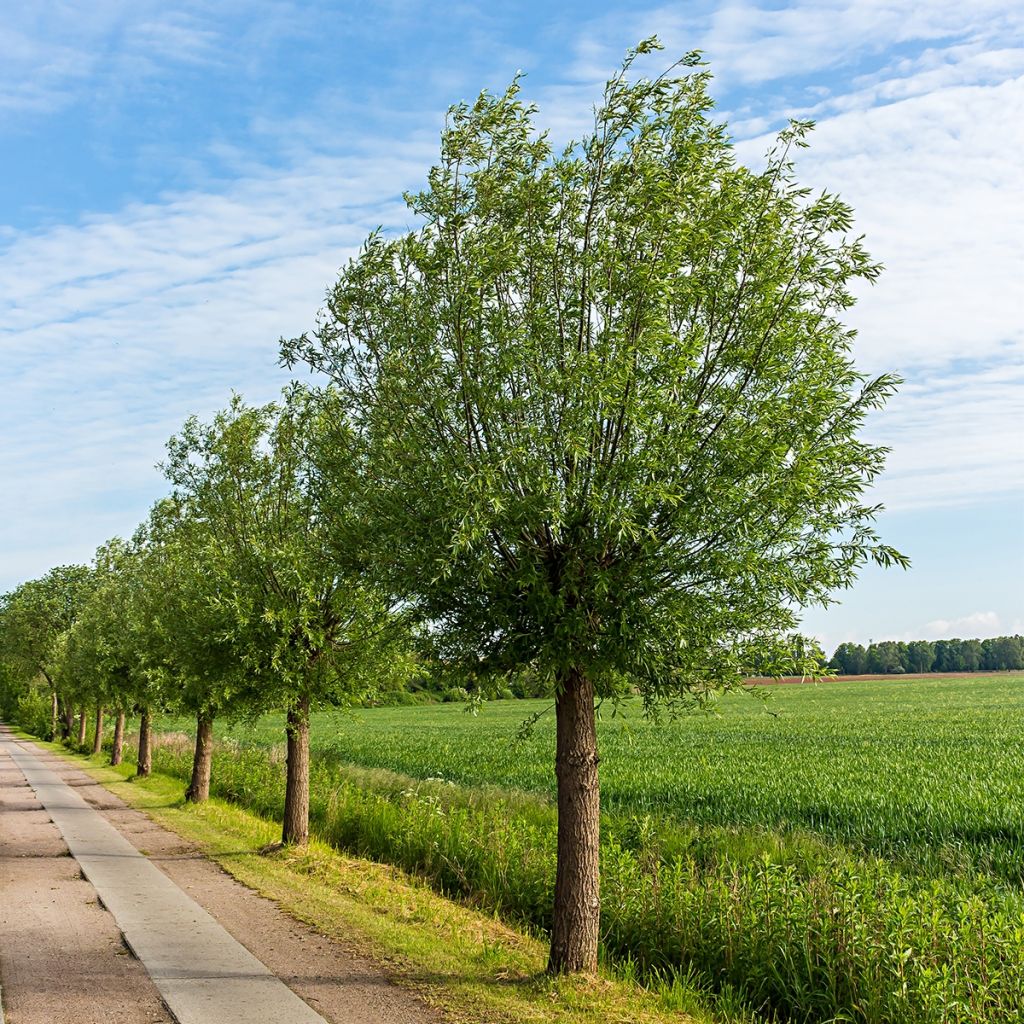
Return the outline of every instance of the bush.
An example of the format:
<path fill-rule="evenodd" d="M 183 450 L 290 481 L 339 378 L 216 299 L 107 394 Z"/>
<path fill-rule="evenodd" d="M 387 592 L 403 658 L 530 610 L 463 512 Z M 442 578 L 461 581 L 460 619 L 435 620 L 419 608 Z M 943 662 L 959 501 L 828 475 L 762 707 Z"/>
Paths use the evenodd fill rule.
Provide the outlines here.
<path fill-rule="evenodd" d="M 413 692 L 405 690 L 387 691 L 379 694 L 373 702 L 374 706 L 412 706 L 430 703 L 434 700 L 432 695 L 424 691 Z"/>
<path fill-rule="evenodd" d="M 46 739 L 52 739 L 52 708 L 50 696 L 36 687 L 32 687 L 18 698 L 14 720 L 21 728 L 35 736 Z"/>

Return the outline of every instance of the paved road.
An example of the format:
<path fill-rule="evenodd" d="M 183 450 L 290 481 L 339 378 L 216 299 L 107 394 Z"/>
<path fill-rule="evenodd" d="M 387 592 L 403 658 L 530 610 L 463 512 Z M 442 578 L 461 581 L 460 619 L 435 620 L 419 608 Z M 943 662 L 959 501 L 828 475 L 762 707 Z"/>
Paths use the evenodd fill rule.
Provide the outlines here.
<path fill-rule="evenodd" d="M 180 1024 L 326 1024 L 323 1018 L 298 997 L 192 899 L 132 846 L 127 840 L 35 755 L 31 744 L 16 742 L 8 730 L 0 728 L 0 756 L 16 767 L 62 835 L 67 848 L 154 983 L 163 1001 Z M 24 954 L 29 936 L 23 936 L 19 944 Z M 59 920 L 47 924 L 58 929 L 64 926 Z M 141 1019 L 160 1020 L 159 1016 L 150 1015 Z"/>

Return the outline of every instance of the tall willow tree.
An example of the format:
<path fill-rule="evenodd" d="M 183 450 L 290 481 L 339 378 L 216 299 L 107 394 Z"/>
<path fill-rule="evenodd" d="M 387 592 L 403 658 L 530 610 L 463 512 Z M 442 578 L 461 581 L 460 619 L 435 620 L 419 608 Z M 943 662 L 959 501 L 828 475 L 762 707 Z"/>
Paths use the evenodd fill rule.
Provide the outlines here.
<path fill-rule="evenodd" d="M 407 200 L 423 226 L 399 238 L 374 234 L 342 272 L 313 335 L 281 342 L 284 363 L 304 362 L 328 375 L 366 458 L 364 501 L 379 544 L 378 572 L 424 616 L 445 659 L 480 670 L 531 663 L 550 676 L 556 694 L 557 866 L 549 968 L 556 972 L 595 969 L 599 931 L 599 798 L 595 700 L 630 681 L 651 705 L 734 683 L 750 671 L 780 673 L 808 668 L 791 636 L 800 606 L 827 602 L 869 558 L 886 565 L 904 558 L 880 542 L 861 494 L 883 465 L 884 450 L 857 439 L 863 418 L 894 392 L 894 377 L 865 378 L 850 362 L 852 332 L 841 323 L 855 280 L 873 280 L 879 271 L 851 230 L 851 209 L 832 194 L 812 195 L 796 183 L 791 154 L 804 143 L 808 124 L 787 127 L 760 172 L 738 165 L 725 127 L 711 120 L 707 73 L 693 54 L 656 81 L 632 78 L 633 52 L 605 92 L 592 133 L 558 154 L 536 130 L 517 87 L 452 108 L 427 188 Z"/>

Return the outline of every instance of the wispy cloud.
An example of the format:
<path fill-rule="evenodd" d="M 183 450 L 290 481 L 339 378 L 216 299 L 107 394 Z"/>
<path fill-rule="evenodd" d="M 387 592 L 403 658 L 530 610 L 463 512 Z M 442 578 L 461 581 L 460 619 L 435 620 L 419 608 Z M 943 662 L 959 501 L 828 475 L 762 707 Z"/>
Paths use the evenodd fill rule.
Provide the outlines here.
<path fill-rule="evenodd" d="M 886 472 L 874 492 L 894 511 L 942 505 L 963 505 L 1024 493 L 1024 448 L 1021 425 L 1024 421 L 1024 362 L 998 361 L 987 367 L 964 366 L 920 375 L 907 385 L 886 411 L 871 422 L 868 433 L 892 449 Z"/>
<path fill-rule="evenodd" d="M 195 185 L 53 226 L 0 231 L 0 351 L 2 355 L 0 547 L 5 553 L 0 587 L 64 558 L 84 558 L 107 534 L 130 531 L 163 487 L 153 467 L 165 439 L 191 411 L 209 415 L 235 387 L 258 401 L 274 395 L 285 377 L 275 366 L 277 338 L 307 328 L 339 266 L 374 227 L 402 228 L 409 220 L 399 194 L 419 185 L 436 151 L 440 91 L 450 100 L 475 90 L 464 85 L 488 61 L 530 67 L 530 40 L 505 40 L 490 20 L 466 14 L 466 63 L 432 71 L 428 62 L 379 72 L 429 84 L 397 101 L 385 86 L 358 94 L 325 84 L 299 113 L 262 112 L 248 118 L 248 138 L 218 139 L 184 158 L 204 162 Z M 878 494 L 896 509 L 963 503 L 1024 491 L 1019 425 L 1024 381 L 1024 309 L 1020 282 L 1024 188 L 1017 164 L 1024 145 L 1023 12 L 1006 3 L 807 3 L 778 11 L 746 4 L 705 5 L 683 18 L 677 6 L 583 22 L 566 44 L 573 58 L 555 73 L 530 75 L 523 91 L 541 102 L 538 120 L 561 139 L 585 129 L 601 82 L 629 43 L 658 30 L 673 54 L 704 45 L 719 75 L 717 87 L 743 124 L 743 158 L 758 161 L 770 127 L 789 113 L 814 113 L 820 123 L 799 173 L 851 199 L 871 249 L 889 268 L 854 313 L 860 361 L 871 370 L 897 369 L 909 378 L 903 393 L 869 429 L 894 451 Z M 84 81 L 94 91 L 180 67 L 233 68 L 270 44 L 268 25 L 300 35 L 309 25 L 288 4 L 267 2 L 251 20 L 252 45 L 237 47 L 207 5 L 98 0 L 88 27 L 59 4 L 31 6 L 0 28 L 0 110 L 25 116 L 76 102 Z M 811 87 L 816 73 L 841 66 L 849 70 L 826 89 Z M 408 8 L 398 4 L 389 17 L 407 18 Z M 360 129 L 338 132 L 339 119 Z"/>
<path fill-rule="evenodd" d="M 919 638 L 931 640 L 954 637 L 969 639 L 984 639 L 1006 634 L 1004 625 L 999 615 L 994 611 L 976 611 L 951 620 L 939 619 L 928 622 L 922 627 Z"/>

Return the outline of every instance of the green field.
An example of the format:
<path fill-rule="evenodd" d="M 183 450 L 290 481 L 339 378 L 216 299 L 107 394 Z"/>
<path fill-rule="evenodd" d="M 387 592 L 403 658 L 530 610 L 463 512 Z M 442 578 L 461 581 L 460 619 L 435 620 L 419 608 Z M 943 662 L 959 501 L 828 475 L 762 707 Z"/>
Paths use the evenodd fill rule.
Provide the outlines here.
<path fill-rule="evenodd" d="M 603 948 L 607 959 L 658 980 L 678 971 L 710 989 L 739 994 L 760 1019 L 798 1021 L 1010 1022 L 1024 1018 L 1024 674 L 967 678 L 862 681 L 772 687 L 767 704 L 740 693 L 723 699 L 718 713 L 649 722 L 635 705 L 603 709 L 599 726 L 604 809 Z M 319 713 L 314 720 L 313 825 L 336 845 L 417 871 L 441 889 L 541 930 L 548 920 L 553 859 L 553 715 L 543 716 L 528 739 L 517 739 L 518 726 L 543 702 L 492 702 L 475 718 L 456 704 Z M 270 816 L 280 811 L 282 719 L 269 717 L 254 723 L 219 723 L 214 789 Z M 188 743 L 168 736 L 157 754 L 158 767 L 184 777 L 189 767 Z M 182 733 L 190 723 L 172 719 L 162 728 Z"/>
<path fill-rule="evenodd" d="M 685 822 L 803 828 L 892 855 L 910 847 L 929 858 L 939 849 L 954 866 L 965 853 L 992 854 L 995 868 L 1019 885 L 1024 875 L 1024 674 L 969 678 L 861 681 L 772 687 L 767 704 L 742 694 L 725 697 L 717 715 L 691 715 L 659 722 L 645 721 L 638 706 L 604 707 L 599 724 L 603 807 L 612 812 L 664 814 Z M 475 717 L 456 704 L 320 713 L 313 722 L 312 743 L 317 759 L 393 770 L 419 779 L 438 778 L 469 785 L 489 784 L 553 795 L 554 714 L 545 714 L 527 740 L 516 739 L 522 721 L 549 706 L 543 701 L 492 702 Z M 268 717 L 254 725 L 226 724 L 218 732 L 245 745 L 282 743 L 283 719 Z"/>

